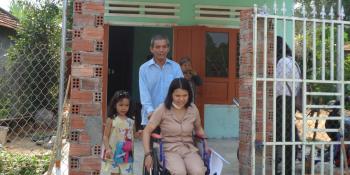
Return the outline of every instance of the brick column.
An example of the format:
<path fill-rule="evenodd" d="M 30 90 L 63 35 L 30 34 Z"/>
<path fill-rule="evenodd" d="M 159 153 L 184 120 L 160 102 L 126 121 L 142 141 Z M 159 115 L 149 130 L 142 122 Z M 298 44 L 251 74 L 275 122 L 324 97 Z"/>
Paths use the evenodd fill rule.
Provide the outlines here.
<path fill-rule="evenodd" d="M 240 135 L 239 150 L 240 174 L 251 174 L 252 167 L 251 150 L 251 146 L 255 146 L 255 170 L 256 174 L 261 174 L 262 166 L 262 148 L 261 143 L 263 139 L 263 81 L 257 82 L 256 85 L 256 120 L 252 121 L 252 109 L 253 100 L 252 102 L 253 84 L 253 60 L 254 56 L 253 49 L 253 10 L 246 10 L 241 11 L 240 32 L 240 51 L 241 55 L 240 60 L 240 86 L 239 90 L 240 104 Z M 257 59 L 257 76 L 263 79 L 264 75 L 264 20 L 259 18 L 257 25 L 257 53 L 256 51 Z M 266 82 L 266 140 L 267 141 L 272 141 L 273 119 L 273 82 Z M 267 26 L 268 35 L 267 40 L 267 77 L 273 78 L 273 69 L 274 65 L 273 56 L 273 42 L 274 40 L 273 25 L 272 21 L 268 21 Z M 266 174 L 271 174 L 272 154 L 272 147 L 266 147 L 266 158 L 265 160 Z M 256 140 L 254 145 L 251 144 L 252 134 L 252 122 L 255 122 L 256 126 Z"/>
<path fill-rule="evenodd" d="M 70 144 L 69 155 L 69 175 L 77 174 L 98 175 L 100 170 L 100 161 L 99 157 L 101 152 L 102 134 L 101 97 L 102 99 L 102 71 L 104 35 L 103 23 L 104 7 L 104 0 L 74 0 L 73 15 L 72 45 L 71 84 L 71 96 L 70 100 L 71 106 L 71 121 L 70 136 L 69 140 Z"/>

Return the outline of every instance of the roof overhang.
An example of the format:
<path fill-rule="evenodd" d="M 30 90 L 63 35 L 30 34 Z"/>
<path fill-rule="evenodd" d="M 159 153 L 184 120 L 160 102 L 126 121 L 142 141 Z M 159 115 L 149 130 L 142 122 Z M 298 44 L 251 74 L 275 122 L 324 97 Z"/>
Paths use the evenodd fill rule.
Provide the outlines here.
<path fill-rule="evenodd" d="M 0 9 L 0 26 L 12 29 L 14 29 L 14 30 L 18 27 L 19 23 L 18 24 L 18 19 L 5 10 L 1 8 Z"/>

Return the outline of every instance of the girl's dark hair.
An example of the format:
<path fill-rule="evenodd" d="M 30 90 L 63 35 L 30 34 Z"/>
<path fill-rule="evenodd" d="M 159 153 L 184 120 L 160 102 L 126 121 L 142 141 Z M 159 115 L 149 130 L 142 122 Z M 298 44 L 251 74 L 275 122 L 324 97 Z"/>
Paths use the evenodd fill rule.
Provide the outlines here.
<path fill-rule="evenodd" d="M 185 108 L 189 107 L 191 105 L 193 96 L 191 88 L 189 82 L 184 78 L 175 78 L 171 83 L 169 87 L 169 89 L 164 103 L 166 108 L 169 109 L 170 109 L 172 105 L 173 99 L 172 95 L 175 90 L 178 89 L 182 89 L 187 91 L 189 95 L 187 103 L 185 104 Z"/>
<path fill-rule="evenodd" d="M 276 42 L 277 48 L 277 63 L 282 57 L 283 59 L 283 48 L 284 40 L 281 36 L 277 36 L 277 44 Z M 285 44 L 286 48 L 285 49 L 285 56 L 290 56 L 290 57 L 292 56 L 292 52 L 290 48 L 287 44 L 286 42 Z"/>
<path fill-rule="evenodd" d="M 116 108 L 116 104 L 120 101 L 125 98 L 129 99 L 129 102 L 130 100 L 130 96 L 128 92 L 124 90 L 120 90 L 115 92 L 111 100 L 110 101 L 108 108 L 107 116 L 112 119 L 114 119 L 116 117 L 117 113 Z M 131 112 L 130 113 L 131 102 L 130 101 L 129 107 L 129 109 L 126 115 L 129 117 Z"/>

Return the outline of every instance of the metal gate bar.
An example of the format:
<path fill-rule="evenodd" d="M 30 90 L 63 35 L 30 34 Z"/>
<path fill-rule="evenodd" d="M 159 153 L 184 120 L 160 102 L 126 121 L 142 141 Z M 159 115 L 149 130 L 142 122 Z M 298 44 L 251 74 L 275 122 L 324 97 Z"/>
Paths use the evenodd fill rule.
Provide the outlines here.
<path fill-rule="evenodd" d="M 275 167 L 278 166 L 274 156 L 276 153 L 276 146 L 282 146 L 282 174 L 285 174 L 285 163 L 286 159 L 285 154 L 287 145 L 292 145 L 292 173 L 296 174 L 296 146 L 302 145 L 302 166 L 301 173 L 305 175 L 306 153 L 307 147 L 312 146 L 310 151 L 313 156 L 317 152 L 316 147 L 320 146 L 321 158 L 320 162 L 321 166 L 320 173 L 325 175 L 325 145 L 330 146 L 330 162 L 333 162 L 333 155 L 334 145 L 339 145 L 340 141 L 323 141 L 311 142 L 307 140 L 307 132 L 341 132 L 344 136 L 344 127 L 345 106 L 344 101 L 345 95 L 345 85 L 349 85 L 350 81 L 344 80 L 344 52 L 337 53 L 341 64 L 334 64 L 334 39 L 335 35 L 334 30 L 334 25 L 338 25 L 341 31 L 337 33 L 338 37 L 344 33 L 344 25 L 349 25 L 350 21 L 343 21 L 344 14 L 342 10 L 339 13 L 340 18 L 334 19 L 334 12 L 333 7 L 330 8 L 329 17 L 331 19 L 326 19 L 325 7 L 323 7 L 320 13 L 321 19 L 316 18 L 317 14 L 315 7 L 313 10 L 311 19 L 306 17 L 305 7 L 301 8 L 303 17 L 298 17 L 294 16 L 295 10 L 291 16 L 287 16 L 285 4 L 283 2 L 282 15 L 278 14 L 277 5 L 274 5 L 274 14 L 268 14 L 266 6 L 259 10 L 257 6 L 254 7 L 253 26 L 253 59 L 252 114 L 252 137 L 251 141 L 252 145 L 256 145 L 257 109 L 257 83 L 262 82 L 262 87 L 263 91 L 262 95 L 263 99 L 262 104 L 262 120 L 263 124 L 262 129 L 262 173 L 266 173 L 267 146 L 272 146 L 272 174 L 276 174 Z M 299 79 L 295 78 L 295 66 L 293 66 L 292 73 L 292 78 L 277 78 L 276 71 L 276 66 L 273 66 L 273 77 L 268 77 L 267 73 L 268 55 L 269 50 L 268 45 L 268 21 L 273 21 L 274 40 L 273 43 L 273 59 L 274 65 L 277 65 L 276 44 L 277 31 L 283 30 L 283 57 L 286 57 L 286 40 L 287 26 L 291 27 L 293 39 L 291 41 L 292 58 L 295 59 L 296 55 L 296 44 L 294 40 L 296 23 L 302 23 L 303 44 L 302 53 L 303 64 L 302 68 L 303 78 Z M 286 87 L 287 83 L 292 83 L 292 96 L 298 92 L 295 92 L 297 82 L 302 84 L 304 105 L 302 111 L 303 133 L 301 137 L 301 141 L 295 141 L 296 135 L 294 128 L 292 130 L 292 141 L 286 141 L 286 108 L 283 104 L 282 113 L 282 141 L 276 141 L 277 134 L 276 131 L 277 126 L 276 121 L 276 82 L 283 82 L 283 94 L 282 103 L 286 104 Z M 267 84 L 271 81 L 273 85 L 273 107 L 272 140 L 266 140 L 267 134 L 267 115 Z M 262 78 L 258 76 L 257 68 L 258 50 L 258 21 L 263 20 L 263 40 L 264 45 L 263 50 L 263 71 Z M 309 129 L 306 122 L 310 120 L 312 121 L 325 120 L 340 120 L 341 124 L 340 129 L 327 129 L 317 128 Z M 341 113 L 341 117 L 335 117 L 329 118 L 313 116 L 309 119 L 306 113 L 307 109 L 340 109 Z M 307 64 L 307 24 L 312 23 L 312 70 L 311 79 L 306 78 L 308 69 Z M 339 105 L 327 105 L 307 104 L 307 100 L 307 96 L 311 97 L 326 96 L 332 96 L 341 99 Z M 321 92 L 307 91 L 307 86 L 314 83 L 336 85 L 340 85 L 340 92 Z M 321 60 L 320 64 L 321 72 L 319 78 L 317 72 L 318 67 L 317 58 L 317 26 L 321 24 Z M 256 154 L 256 147 L 251 146 L 252 174 L 255 174 Z M 330 28 L 329 52 L 329 56 L 326 55 L 326 27 Z M 311 155 L 311 174 L 315 174 L 315 158 Z M 341 153 L 340 173 L 344 175 L 344 157 Z M 340 67 L 341 72 L 340 76 L 335 77 L 334 72 L 335 65 Z M 329 174 L 334 174 L 333 164 L 329 164 Z M 344 44 L 344 38 L 337 45 L 343 49 Z M 295 112 L 292 115 L 292 126 L 295 126 Z M 294 111 L 295 104 L 295 100 L 293 97 L 291 107 Z M 284 77 L 286 77 L 285 66 L 283 64 L 283 71 Z M 329 65 L 326 64 L 326 56 L 329 57 Z M 327 68 L 330 72 L 330 76 L 326 76 Z M 278 28 L 278 23 L 282 23 L 281 29 Z M 345 141 L 344 144 L 350 144 L 350 141 Z"/>

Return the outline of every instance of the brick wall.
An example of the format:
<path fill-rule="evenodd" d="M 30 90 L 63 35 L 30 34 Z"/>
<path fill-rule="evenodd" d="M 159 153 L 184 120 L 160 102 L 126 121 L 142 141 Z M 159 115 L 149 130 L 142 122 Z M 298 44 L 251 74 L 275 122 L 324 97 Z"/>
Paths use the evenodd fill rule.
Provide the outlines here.
<path fill-rule="evenodd" d="M 260 144 L 263 139 L 263 89 L 264 85 L 262 81 L 256 83 L 256 120 L 252 121 L 252 108 L 253 100 L 252 102 L 253 84 L 253 59 L 254 55 L 253 50 L 253 10 L 246 10 L 241 11 L 240 34 L 240 51 L 241 55 L 240 62 L 240 86 L 239 90 L 240 102 L 240 135 L 239 150 L 240 174 L 251 174 L 252 167 L 251 154 L 252 122 L 256 123 L 256 130 L 255 163 L 254 161 L 256 174 L 261 174 L 262 166 L 262 150 Z M 259 19 L 257 23 L 257 53 L 256 51 L 257 59 L 257 76 L 262 78 L 264 75 L 264 19 Z M 266 115 L 266 140 L 270 142 L 272 138 L 273 108 L 273 86 L 272 82 L 266 82 L 266 102 L 267 106 Z M 268 35 L 267 38 L 267 50 L 270 50 L 267 54 L 267 59 L 266 76 L 272 78 L 273 76 L 273 71 L 274 63 L 272 50 L 274 49 L 273 41 L 274 41 L 273 25 L 272 21 L 268 21 L 267 26 Z M 271 174 L 272 155 L 272 149 L 266 146 L 266 174 Z"/>
<path fill-rule="evenodd" d="M 69 143 L 70 141 L 69 158 L 69 174 L 90 175 L 98 175 L 100 168 L 100 161 L 99 157 L 101 152 L 102 126 L 101 108 L 102 104 L 101 100 L 102 96 L 102 74 L 104 35 L 103 22 L 104 4 L 104 0 L 74 0 L 73 7 L 72 53 L 71 76 L 72 74 L 71 93 L 70 101 L 72 106 L 71 113 L 71 125 Z"/>

